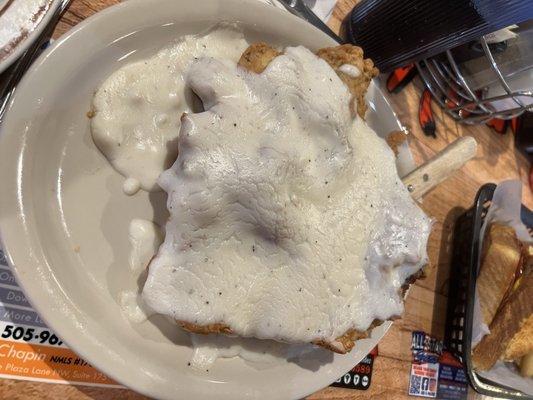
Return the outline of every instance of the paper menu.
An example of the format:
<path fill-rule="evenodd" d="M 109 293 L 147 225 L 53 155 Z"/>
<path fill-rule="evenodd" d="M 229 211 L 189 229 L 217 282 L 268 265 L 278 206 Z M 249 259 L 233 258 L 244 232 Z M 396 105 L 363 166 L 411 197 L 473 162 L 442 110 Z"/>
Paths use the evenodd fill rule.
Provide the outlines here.
<path fill-rule="evenodd" d="M 17 284 L 3 253 L 0 248 L 0 377 L 12 379 L 31 380 L 46 382 L 111 387 L 122 387 L 93 367 L 70 350 L 54 332 L 48 328 L 39 316 L 33 309 Z"/>

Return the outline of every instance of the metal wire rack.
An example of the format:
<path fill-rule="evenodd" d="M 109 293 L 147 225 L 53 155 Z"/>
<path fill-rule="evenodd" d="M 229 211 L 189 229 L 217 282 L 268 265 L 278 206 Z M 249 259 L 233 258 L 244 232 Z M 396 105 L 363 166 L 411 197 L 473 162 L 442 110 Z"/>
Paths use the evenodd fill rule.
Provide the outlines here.
<path fill-rule="evenodd" d="M 527 111 L 533 111 L 533 91 L 527 90 L 513 91 L 508 82 L 509 75 L 504 74 L 497 62 L 485 36 L 478 41 L 496 79 L 503 89 L 504 94 L 496 96 L 488 96 L 488 87 L 474 88 L 468 81 L 464 72 L 454 56 L 454 50 L 449 50 L 440 55 L 422 60 L 416 63 L 419 73 L 426 86 L 432 94 L 434 99 L 446 113 L 456 120 L 468 124 L 474 124 L 483 123 L 495 118 L 506 120 L 516 117 Z M 495 102 L 500 102 L 511 98 L 510 108 L 500 109 L 494 107 Z M 525 100 L 531 97 L 531 101 Z"/>

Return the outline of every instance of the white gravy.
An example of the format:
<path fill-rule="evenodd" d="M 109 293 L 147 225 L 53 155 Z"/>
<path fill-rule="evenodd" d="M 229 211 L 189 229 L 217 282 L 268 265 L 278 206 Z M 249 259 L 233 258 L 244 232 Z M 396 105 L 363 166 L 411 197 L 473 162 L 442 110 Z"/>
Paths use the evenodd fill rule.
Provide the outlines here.
<path fill-rule="evenodd" d="M 183 113 L 190 110 L 190 101 L 187 97 L 184 79 L 184 73 L 195 58 L 209 56 L 236 62 L 248 45 L 240 32 L 230 28 L 215 29 L 204 36 L 186 36 L 174 45 L 160 51 L 153 57 L 128 64 L 117 70 L 106 79 L 96 93 L 93 100 L 93 110 L 95 114 L 91 121 L 91 129 L 94 142 L 115 169 L 128 179 L 123 191 L 130 196 L 140 188 L 150 191 L 158 190 L 157 180 L 161 172 L 171 166 L 177 156 L 177 139 L 180 127 L 180 119 Z"/>
<path fill-rule="evenodd" d="M 140 219 L 133 219 L 130 223 L 129 229 L 130 255 L 129 259 L 130 269 L 135 272 L 139 272 L 144 270 L 149 265 L 150 261 L 163 241 L 164 237 L 159 226 L 151 221 Z"/>
<path fill-rule="evenodd" d="M 272 61 L 262 74 L 249 73 L 224 60 L 204 56 L 190 66 L 184 82 L 203 100 L 205 112 L 185 115 L 179 137 L 179 155 L 174 165 L 160 176 L 158 183 L 168 194 L 169 219 L 164 242 L 150 266 L 142 296 L 151 309 L 172 318 L 202 325 L 224 322 L 238 335 L 296 343 L 335 339 L 350 329 L 366 330 L 374 319 L 386 320 L 403 312 L 401 288 L 407 278 L 427 263 L 426 245 L 431 222 L 412 199 L 398 176 L 392 151 L 360 118 L 353 119 L 349 109 L 350 93 L 328 64 L 303 47 L 293 47 Z"/>
<path fill-rule="evenodd" d="M 344 64 L 339 67 L 339 71 L 344 73 L 349 76 L 355 78 L 360 76 L 361 75 L 361 71 L 355 66 L 350 64 Z"/>

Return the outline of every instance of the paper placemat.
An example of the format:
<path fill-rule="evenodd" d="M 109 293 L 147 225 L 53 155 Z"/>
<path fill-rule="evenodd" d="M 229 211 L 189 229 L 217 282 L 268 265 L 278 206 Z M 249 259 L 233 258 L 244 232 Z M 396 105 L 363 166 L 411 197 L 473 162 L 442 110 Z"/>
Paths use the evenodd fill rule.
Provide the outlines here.
<path fill-rule="evenodd" d="M 31 380 L 56 383 L 90 385 L 91 386 L 122 387 L 82 359 L 75 353 L 50 329 L 46 325 L 33 308 L 18 285 L 12 272 L 6 261 L 3 251 L 0 248 L 0 377 L 14 379 Z"/>

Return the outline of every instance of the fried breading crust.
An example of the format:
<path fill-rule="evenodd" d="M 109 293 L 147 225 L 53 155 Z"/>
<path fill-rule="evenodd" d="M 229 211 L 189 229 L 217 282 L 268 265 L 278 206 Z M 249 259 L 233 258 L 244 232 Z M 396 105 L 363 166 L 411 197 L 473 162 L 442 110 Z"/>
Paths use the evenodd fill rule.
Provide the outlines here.
<path fill-rule="evenodd" d="M 267 44 L 262 42 L 258 42 L 253 44 L 249 46 L 241 56 L 238 65 L 248 70 L 259 74 L 267 67 L 271 60 L 280 55 L 281 53 L 274 48 Z"/>
<path fill-rule="evenodd" d="M 354 103 L 351 104 L 352 112 L 356 109 L 360 117 L 364 118 L 367 108 L 365 97 L 368 87 L 372 78 L 378 75 L 379 72 L 370 59 L 364 59 L 363 54 L 363 50 L 359 47 L 348 44 L 338 46 L 320 49 L 316 54 L 327 62 L 335 71 L 340 78 L 346 85 L 353 96 L 356 107 L 354 107 Z M 238 64 L 242 67 L 250 71 L 257 73 L 261 73 L 275 57 L 279 56 L 281 53 L 271 46 L 265 43 L 260 42 L 252 44 L 248 47 L 241 57 Z M 346 64 L 353 65 L 359 70 L 360 74 L 356 77 L 351 76 L 341 71 L 340 67 Z"/>
<path fill-rule="evenodd" d="M 379 71 L 374 65 L 372 59 L 364 59 L 363 50 L 359 47 L 348 44 L 338 46 L 320 49 L 316 54 L 327 62 L 335 70 L 337 74 L 350 90 L 357 106 L 357 113 L 364 119 L 367 107 L 365 100 L 365 96 L 371 79 L 378 75 Z M 341 66 L 346 64 L 353 65 L 360 71 L 359 76 L 353 77 L 339 70 Z"/>
<path fill-rule="evenodd" d="M 386 141 L 389 146 L 393 151 L 396 157 L 398 156 L 400 147 L 407 139 L 408 141 L 408 135 L 401 131 L 393 131 L 387 136 Z"/>

